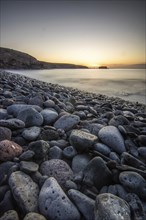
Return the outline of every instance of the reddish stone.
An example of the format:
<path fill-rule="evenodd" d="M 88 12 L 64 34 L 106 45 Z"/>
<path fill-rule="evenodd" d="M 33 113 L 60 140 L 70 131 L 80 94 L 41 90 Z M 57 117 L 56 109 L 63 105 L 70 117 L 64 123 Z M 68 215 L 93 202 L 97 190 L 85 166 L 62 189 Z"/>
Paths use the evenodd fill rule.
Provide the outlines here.
<path fill-rule="evenodd" d="M 22 150 L 23 150 L 21 146 L 12 141 L 6 140 L 4 140 L 0 142 L 0 161 L 6 161 L 11 160 L 15 157 L 19 156 L 22 152 Z"/>

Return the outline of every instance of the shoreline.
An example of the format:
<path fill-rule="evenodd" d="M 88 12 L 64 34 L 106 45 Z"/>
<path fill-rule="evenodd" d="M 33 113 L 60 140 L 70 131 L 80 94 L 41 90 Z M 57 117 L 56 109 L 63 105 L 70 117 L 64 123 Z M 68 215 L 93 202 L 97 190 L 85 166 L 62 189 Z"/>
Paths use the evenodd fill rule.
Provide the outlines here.
<path fill-rule="evenodd" d="M 146 211 L 146 105 L 128 101 L 115 97 L 109 97 L 105 95 L 86 92 L 76 89 L 55 84 L 45 82 L 21 75 L 4 71 L 0 71 L 0 199 L 0 218 L 3 220 L 15 215 L 15 220 L 27 220 L 31 219 L 50 220 L 87 220 L 106 219 L 108 214 L 109 219 L 125 219 L 130 220 L 138 218 L 145 219 Z"/>

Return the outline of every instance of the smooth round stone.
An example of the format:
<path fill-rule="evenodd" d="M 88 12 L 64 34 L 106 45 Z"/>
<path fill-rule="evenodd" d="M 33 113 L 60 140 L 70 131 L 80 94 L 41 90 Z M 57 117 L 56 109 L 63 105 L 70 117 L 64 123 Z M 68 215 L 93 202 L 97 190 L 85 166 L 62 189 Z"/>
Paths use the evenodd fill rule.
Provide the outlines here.
<path fill-rule="evenodd" d="M 122 115 L 117 115 L 119 116 L 115 116 L 109 121 L 109 125 L 117 127 L 120 125 L 128 125 L 130 122 L 127 120 L 129 119 L 125 119 L 127 118 Z"/>
<path fill-rule="evenodd" d="M 54 127 L 57 129 L 62 129 L 66 131 L 68 131 L 74 128 L 80 121 L 80 120 L 79 116 L 70 114 L 66 114 L 68 115 L 64 115 L 59 118 L 54 124 Z"/>
<path fill-rule="evenodd" d="M 58 114 L 55 110 L 45 109 L 40 112 L 43 117 L 44 121 L 44 125 L 49 125 L 53 124 L 56 120 L 58 116 Z"/>
<path fill-rule="evenodd" d="M 5 140 L 11 140 L 12 133 L 10 129 L 4 127 L 0 127 L 0 141 Z"/>
<path fill-rule="evenodd" d="M 125 172 L 121 172 L 119 176 L 119 179 L 121 183 L 128 192 L 131 192 L 136 194 L 141 198 L 146 199 L 146 180 L 139 174 L 135 172 L 129 171 L 123 171 Z"/>
<path fill-rule="evenodd" d="M 0 120 L 5 119 L 7 118 L 8 114 L 6 109 L 4 109 L 0 108 Z"/>
<path fill-rule="evenodd" d="M 139 147 L 138 150 L 139 155 L 145 159 L 146 161 L 146 147 Z"/>
<path fill-rule="evenodd" d="M 39 198 L 38 203 L 39 201 L 39 207 L 40 213 L 46 217 L 47 219 L 68 220 L 80 220 L 80 216 L 79 212 L 75 206 L 69 199 L 64 192 L 60 186 L 57 182 L 55 178 L 51 177 L 45 181 L 45 182 L 40 191 Z"/>
<path fill-rule="evenodd" d="M 58 146 L 54 146 L 50 148 L 48 156 L 49 159 L 61 159 L 62 157 L 62 151 Z"/>
<path fill-rule="evenodd" d="M 74 173 L 79 173 L 79 172 L 84 170 L 84 169 L 87 165 L 89 162 L 91 158 L 88 154 L 77 154 L 77 155 L 73 157 L 72 164 L 72 166 L 71 166 Z"/>
<path fill-rule="evenodd" d="M 93 186 L 100 190 L 103 186 L 107 185 L 111 182 L 112 174 L 111 172 L 106 165 L 104 161 L 101 157 L 94 157 L 88 164 L 85 168 L 83 172 L 84 176 L 83 181 L 86 185 Z"/>
<path fill-rule="evenodd" d="M 39 112 L 43 109 L 41 108 L 40 107 L 36 105 L 32 105 L 20 104 L 14 104 L 7 107 L 8 114 L 11 114 L 15 116 L 16 118 L 20 111 L 21 112 L 23 110 L 30 109 L 28 108 L 33 108 Z"/>
<path fill-rule="evenodd" d="M 73 201 L 76 206 L 82 214 L 86 220 L 95 220 L 94 212 L 95 202 L 95 201 L 90 198 L 79 191 L 78 190 L 70 189 L 68 192 L 68 194 L 69 198 Z"/>
<path fill-rule="evenodd" d="M 42 107 L 43 105 L 44 100 L 43 99 L 41 95 L 37 95 L 34 97 L 30 98 L 28 104 L 32 105 L 36 105 Z"/>
<path fill-rule="evenodd" d="M 13 196 L 17 204 L 20 208 L 23 213 L 26 214 L 29 212 L 37 212 L 38 208 L 38 199 L 39 189 L 38 185 L 34 182 L 32 180 L 30 177 L 21 171 L 16 171 L 11 174 L 9 180 L 9 185 L 11 189 Z"/>
<path fill-rule="evenodd" d="M 46 158 L 47 155 L 49 150 L 50 146 L 46 141 L 40 140 L 39 141 L 35 141 L 30 143 L 29 146 L 29 150 L 33 151 L 35 153 L 34 158 L 36 160 L 41 160 L 45 158 Z"/>
<path fill-rule="evenodd" d="M 112 149 L 119 154 L 120 154 L 126 151 L 123 137 L 122 136 L 117 128 L 113 126 L 106 126 L 101 129 L 100 130 L 98 134 L 98 136 L 102 142 L 108 146 Z"/>
<path fill-rule="evenodd" d="M 20 155 L 19 159 L 21 160 L 28 161 L 32 159 L 35 154 L 33 151 L 29 150 L 28 150 L 24 152 Z"/>
<path fill-rule="evenodd" d="M 25 123 L 21 120 L 14 118 L 10 119 L 4 120 L 0 120 L 0 126 L 3 126 L 8 128 L 12 130 L 15 130 L 20 129 L 25 127 Z"/>
<path fill-rule="evenodd" d="M 97 136 L 91 134 L 81 130 L 73 130 L 70 135 L 69 140 L 71 145 L 75 147 L 76 150 L 80 152 L 84 152 L 90 149 L 94 144 L 97 140 L 98 139 Z"/>
<path fill-rule="evenodd" d="M 18 119 L 22 120 L 25 124 L 26 127 L 38 126 L 38 127 L 42 125 L 43 123 L 43 117 L 38 111 L 33 108 L 27 108 L 29 109 L 25 109 L 21 111 L 20 111 L 17 117 Z"/>
<path fill-rule="evenodd" d="M 102 143 L 96 143 L 94 146 L 93 150 L 94 148 L 94 150 L 99 152 L 105 155 L 106 156 L 108 156 L 109 155 L 111 151 L 109 147 L 106 145 Z"/>
<path fill-rule="evenodd" d="M 40 127 L 32 126 L 34 127 L 29 127 L 31 128 L 26 129 L 22 132 L 22 136 L 27 140 L 29 141 L 33 141 L 36 140 L 39 135 L 41 131 L 41 128 Z"/>
<path fill-rule="evenodd" d="M 19 218 L 17 212 L 14 210 L 10 210 L 6 212 L 0 217 L 0 220 L 19 220 Z"/>
<path fill-rule="evenodd" d="M 48 108 L 52 108 L 55 107 L 55 102 L 52 100 L 48 100 L 44 102 L 44 107 Z"/>
<path fill-rule="evenodd" d="M 69 146 L 63 149 L 63 156 L 69 159 L 72 159 L 77 153 L 77 152 L 73 146 Z"/>
<path fill-rule="evenodd" d="M 15 157 L 19 156 L 22 152 L 23 148 L 22 150 L 22 147 L 15 143 L 15 142 L 7 140 L 4 140 L 0 142 L 0 161 L 6 161 L 11 160 Z"/>
<path fill-rule="evenodd" d="M 45 220 L 47 219 L 43 216 L 37 213 L 31 212 L 29 213 L 25 216 L 23 220 Z"/>
<path fill-rule="evenodd" d="M 96 197 L 95 208 L 95 220 L 112 220 L 131 220 L 130 213 L 130 209 L 127 203 L 122 199 L 112 194 L 108 193 L 104 193 L 102 194 L 101 194 Z"/>
<path fill-rule="evenodd" d="M 21 161 L 20 164 L 20 170 L 26 173 L 30 174 L 35 172 L 38 171 L 39 166 L 38 165 L 37 163 L 33 162 Z"/>
<path fill-rule="evenodd" d="M 60 185 L 60 186 L 64 188 L 65 186 L 65 184 L 67 180 L 71 180 L 73 177 L 73 173 L 71 169 L 68 164 L 64 161 L 59 159 L 53 159 L 46 161 L 41 164 L 40 167 L 40 171 L 42 174 L 43 175 L 47 175 L 49 177 L 53 177 L 57 180 Z"/>

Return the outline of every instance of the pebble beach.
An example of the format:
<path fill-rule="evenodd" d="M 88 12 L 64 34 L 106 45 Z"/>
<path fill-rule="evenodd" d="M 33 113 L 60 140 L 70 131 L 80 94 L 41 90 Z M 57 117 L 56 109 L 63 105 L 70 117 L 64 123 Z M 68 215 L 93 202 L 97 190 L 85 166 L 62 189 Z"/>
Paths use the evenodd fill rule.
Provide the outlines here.
<path fill-rule="evenodd" d="M 0 70 L 0 220 L 93 220 L 146 220 L 146 106 L 137 102 L 126 101 L 119 98 L 105 96 L 105 95 L 84 92 L 76 89 L 44 82 L 21 75 Z"/>

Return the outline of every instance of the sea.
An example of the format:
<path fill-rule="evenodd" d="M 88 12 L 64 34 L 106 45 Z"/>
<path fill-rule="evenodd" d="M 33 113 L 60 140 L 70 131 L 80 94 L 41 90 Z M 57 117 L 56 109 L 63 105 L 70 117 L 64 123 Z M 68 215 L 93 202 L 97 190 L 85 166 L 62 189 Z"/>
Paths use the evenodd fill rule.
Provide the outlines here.
<path fill-rule="evenodd" d="M 10 72 L 20 74 L 43 81 L 50 83 L 62 85 L 64 86 L 76 88 L 84 91 L 98 94 L 102 94 L 113 97 L 119 97 L 125 100 L 146 104 L 146 69 L 50 69 L 44 70 L 7 70 Z"/>

